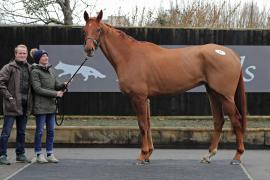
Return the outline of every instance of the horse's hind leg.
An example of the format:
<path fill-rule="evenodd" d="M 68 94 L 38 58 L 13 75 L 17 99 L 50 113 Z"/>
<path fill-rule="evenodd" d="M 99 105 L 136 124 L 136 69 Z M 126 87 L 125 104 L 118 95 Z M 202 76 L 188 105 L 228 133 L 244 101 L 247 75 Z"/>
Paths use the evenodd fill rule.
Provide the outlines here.
<path fill-rule="evenodd" d="M 149 129 L 147 134 L 148 136 L 148 143 L 149 151 L 147 155 L 145 160 L 146 162 L 150 162 L 150 157 L 154 149 L 152 138 L 151 128 L 150 113 L 151 115 L 150 106 L 150 101 L 151 100 L 147 99 L 147 121 Z"/>
<path fill-rule="evenodd" d="M 149 152 L 149 148 L 148 137 L 149 128 L 147 120 L 147 98 L 145 97 L 140 96 L 136 96 L 131 98 L 131 102 L 135 111 L 137 115 L 139 130 L 140 128 L 141 142 L 141 152 L 138 158 L 136 159 L 138 160 L 137 164 L 144 164 L 147 156 Z"/>
<path fill-rule="evenodd" d="M 208 87 L 207 89 L 208 95 L 210 103 L 210 105 L 213 117 L 214 125 L 214 131 L 212 135 L 212 139 L 211 144 L 209 148 L 209 153 L 205 156 L 202 158 L 201 162 L 204 163 L 209 163 L 211 162 L 211 158 L 216 154 L 221 135 L 222 129 L 224 122 L 224 117 L 222 108 L 222 104 L 220 100 L 220 95 L 219 95 L 212 90 L 211 91 Z"/>
<path fill-rule="evenodd" d="M 244 133 L 243 128 L 241 122 L 241 118 L 242 118 L 234 102 L 234 100 L 224 99 L 223 104 L 224 107 L 231 121 L 234 132 L 236 136 L 237 151 L 232 161 L 231 160 L 231 164 L 240 164 L 241 162 L 240 157 L 241 159 L 241 156 L 244 152 Z"/>

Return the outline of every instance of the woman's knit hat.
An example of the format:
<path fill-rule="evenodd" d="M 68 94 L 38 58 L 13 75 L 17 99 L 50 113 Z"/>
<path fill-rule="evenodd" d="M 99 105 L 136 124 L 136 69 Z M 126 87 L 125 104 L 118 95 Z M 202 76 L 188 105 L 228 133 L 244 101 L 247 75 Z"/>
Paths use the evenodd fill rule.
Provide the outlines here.
<path fill-rule="evenodd" d="M 35 63 L 38 64 L 39 64 L 39 61 L 42 55 L 47 54 L 48 56 L 48 53 L 44 50 L 37 49 L 35 48 L 36 49 L 31 49 L 30 54 L 32 58 L 33 58 Z"/>

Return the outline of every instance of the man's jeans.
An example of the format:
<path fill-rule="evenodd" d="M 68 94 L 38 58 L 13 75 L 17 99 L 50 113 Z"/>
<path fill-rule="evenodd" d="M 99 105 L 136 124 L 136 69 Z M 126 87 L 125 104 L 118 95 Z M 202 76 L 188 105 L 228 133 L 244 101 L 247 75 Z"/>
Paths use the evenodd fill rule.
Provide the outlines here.
<path fill-rule="evenodd" d="M 17 131 L 16 142 L 16 154 L 18 155 L 26 153 L 25 152 L 24 146 L 25 148 L 25 133 L 27 121 L 27 116 L 23 115 L 24 116 L 5 116 L 4 119 L 3 127 L 0 139 L 0 155 L 7 155 L 7 151 L 8 141 L 13 125 L 15 120 L 16 120 L 16 127 Z"/>
<path fill-rule="evenodd" d="M 35 138 L 35 142 L 34 149 L 36 154 L 41 154 L 42 152 L 42 136 L 45 122 L 46 124 L 46 129 L 47 133 L 46 138 L 46 152 L 49 153 L 53 153 L 54 134 L 55 118 L 55 114 L 39 114 L 41 115 L 36 115 L 36 127 Z"/>

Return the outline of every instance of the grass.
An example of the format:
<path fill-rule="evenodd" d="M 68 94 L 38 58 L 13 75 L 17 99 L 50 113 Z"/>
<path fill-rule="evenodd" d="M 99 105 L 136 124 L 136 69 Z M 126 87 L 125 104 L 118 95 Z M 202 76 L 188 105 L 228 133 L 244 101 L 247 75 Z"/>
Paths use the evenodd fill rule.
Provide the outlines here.
<path fill-rule="evenodd" d="M 62 126 L 118 126 L 122 127 L 129 126 L 137 127 L 137 120 L 135 116 L 65 116 L 65 120 Z M 213 128 L 213 122 L 210 116 L 156 116 L 152 116 L 151 119 L 152 127 L 175 127 L 196 128 Z M 270 128 L 270 116 L 248 116 L 248 128 Z M 224 128 L 230 128 L 231 124 L 229 120 L 225 116 L 225 121 Z M 28 125 L 35 125 L 35 121 L 33 116 L 31 116 L 28 121 Z M 2 125 L 3 121 L 1 116 L 0 124 Z M 60 116 L 59 119 L 60 121 Z"/>

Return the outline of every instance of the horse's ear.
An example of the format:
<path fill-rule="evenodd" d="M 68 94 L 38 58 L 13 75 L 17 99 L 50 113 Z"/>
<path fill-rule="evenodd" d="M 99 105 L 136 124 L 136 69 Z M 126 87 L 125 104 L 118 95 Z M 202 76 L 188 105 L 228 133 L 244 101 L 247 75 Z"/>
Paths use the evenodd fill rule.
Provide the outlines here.
<path fill-rule="evenodd" d="M 86 22 L 89 20 L 89 16 L 87 12 L 85 10 L 84 13 L 84 18 Z"/>
<path fill-rule="evenodd" d="M 103 11 L 101 10 L 98 15 L 97 17 L 97 21 L 100 22 L 102 18 L 103 14 Z"/>

